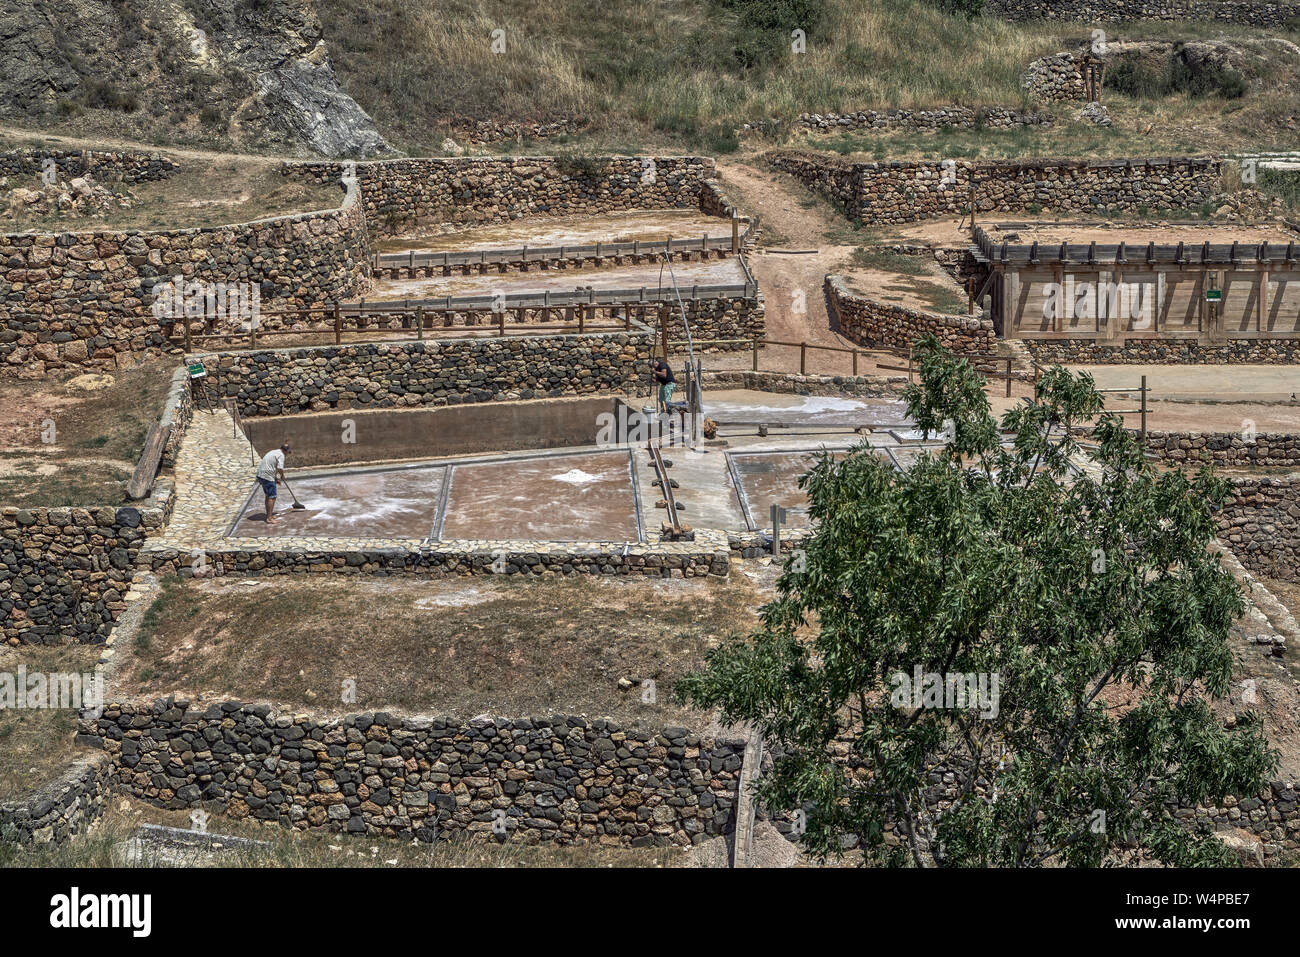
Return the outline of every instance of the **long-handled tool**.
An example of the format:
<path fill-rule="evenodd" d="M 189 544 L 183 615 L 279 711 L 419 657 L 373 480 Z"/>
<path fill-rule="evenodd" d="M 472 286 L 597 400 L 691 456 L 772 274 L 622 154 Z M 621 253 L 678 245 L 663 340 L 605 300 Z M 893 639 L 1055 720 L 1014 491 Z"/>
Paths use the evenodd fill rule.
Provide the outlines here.
<path fill-rule="evenodd" d="M 297 500 L 296 495 L 286 480 L 281 479 L 282 483 L 289 492 L 293 500 L 292 508 L 295 510 L 305 510 L 306 507 Z"/>

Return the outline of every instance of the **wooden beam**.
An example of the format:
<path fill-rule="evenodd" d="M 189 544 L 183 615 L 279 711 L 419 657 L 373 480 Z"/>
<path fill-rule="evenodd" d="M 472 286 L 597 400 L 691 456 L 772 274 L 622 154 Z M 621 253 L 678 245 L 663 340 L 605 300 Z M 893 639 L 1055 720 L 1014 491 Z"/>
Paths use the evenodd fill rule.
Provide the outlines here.
<path fill-rule="evenodd" d="M 142 453 L 127 487 L 128 499 L 137 500 L 149 497 L 158 470 L 163 450 L 171 429 L 156 422 L 148 433 Z"/>

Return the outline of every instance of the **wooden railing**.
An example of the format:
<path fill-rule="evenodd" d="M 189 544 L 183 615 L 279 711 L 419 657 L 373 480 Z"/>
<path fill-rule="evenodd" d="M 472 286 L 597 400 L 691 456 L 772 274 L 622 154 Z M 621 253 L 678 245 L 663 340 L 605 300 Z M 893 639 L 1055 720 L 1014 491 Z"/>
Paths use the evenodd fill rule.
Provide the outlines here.
<path fill-rule="evenodd" d="M 907 366 L 896 366 L 875 362 L 877 368 L 908 372 L 909 382 L 913 379 L 915 365 L 913 354 L 882 347 L 872 348 L 857 348 L 821 345 L 804 341 L 797 342 L 753 338 L 694 340 L 694 346 L 701 347 L 728 345 L 750 345 L 752 354 L 752 371 L 765 371 L 760 369 L 760 349 L 771 347 L 799 349 L 799 374 L 807 375 L 807 358 L 810 351 L 851 355 L 851 375 L 859 375 L 859 356 L 872 357 L 882 354 L 899 358 L 908 358 Z M 1006 380 L 1006 396 L 1011 396 L 1011 384 L 1015 377 L 1012 371 L 1012 358 L 990 354 L 955 354 L 960 357 L 986 364 L 992 362 L 1004 364 L 1004 370 L 1000 375 L 995 372 L 983 372 L 987 376 L 997 376 Z M 668 342 L 669 348 L 685 346 L 685 341 L 674 340 Z M 787 371 L 782 369 L 766 371 Z"/>
<path fill-rule="evenodd" d="M 397 253 L 382 253 L 374 256 L 373 265 L 378 270 L 436 268 L 585 259 L 717 251 L 739 252 L 753 225 L 747 222 L 743 231 L 736 228 L 729 234 L 712 236 L 706 233 L 697 238 L 676 239 L 669 237 L 660 241 L 598 242 L 592 244 L 526 245 L 519 247 L 453 251 L 427 251 L 413 250 Z"/>

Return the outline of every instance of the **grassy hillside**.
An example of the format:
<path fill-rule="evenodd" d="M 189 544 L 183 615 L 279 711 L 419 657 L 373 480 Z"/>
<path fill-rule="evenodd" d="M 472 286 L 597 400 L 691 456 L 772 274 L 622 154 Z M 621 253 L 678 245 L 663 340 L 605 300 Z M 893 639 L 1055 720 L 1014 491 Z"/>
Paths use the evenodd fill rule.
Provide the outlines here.
<path fill-rule="evenodd" d="M 986 18 L 967 22 L 916 0 L 573 0 L 366 0 L 318 0 L 317 8 L 342 83 L 391 137 L 408 149 L 438 144 L 437 123 L 453 117 L 519 119 L 579 114 L 611 132 L 666 134 L 705 146 L 722 147 L 734 126 L 774 117 L 791 118 L 803 111 L 962 102 L 978 104 L 1020 102 L 1019 77 L 1030 58 L 1057 48 L 1056 28 L 1018 26 Z M 808 21 L 806 53 L 791 52 L 790 27 Z M 505 30 L 506 53 L 491 52 L 494 29 Z"/>
<path fill-rule="evenodd" d="M 455 120 L 544 120 L 574 114 L 592 122 L 582 141 L 611 148 L 672 145 L 715 152 L 734 150 L 737 126 L 775 118 L 784 122 L 771 137 L 785 140 L 798 113 L 943 105 L 1021 105 L 1019 80 L 1029 62 L 1038 56 L 1081 44 L 1092 25 L 1013 24 L 982 16 L 972 21 L 945 14 L 925 0 L 415 0 L 317 0 L 317 8 L 341 82 L 398 147 L 414 152 L 435 151 Z M 1296 145 L 1300 99 L 1296 57 L 1278 48 L 1283 73 L 1257 78 L 1250 94 L 1240 99 L 1173 94 L 1144 98 L 1108 93 L 1105 100 L 1121 119 L 1100 140 L 1114 139 L 1117 150 L 1186 151 Z M 1252 33 L 1221 24 L 1148 24 L 1107 27 L 1110 38 L 1195 37 Z M 1097 148 L 1096 138 L 1070 122 L 1071 106 L 1054 109 L 1067 121 L 1030 152 L 1075 152 Z M 807 35 L 806 53 L 791 52 L 790 28 L 798 23 Z M 504 30 L 505 53 L 492 53 L 492 33 Z M 1071 150 L 1072 128 L 1087 142 Z"/>

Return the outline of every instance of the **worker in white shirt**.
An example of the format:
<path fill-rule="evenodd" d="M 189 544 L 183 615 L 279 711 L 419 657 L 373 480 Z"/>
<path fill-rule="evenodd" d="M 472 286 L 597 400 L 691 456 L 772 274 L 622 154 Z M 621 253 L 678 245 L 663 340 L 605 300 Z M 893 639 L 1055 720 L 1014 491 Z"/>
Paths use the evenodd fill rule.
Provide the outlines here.
<path fill-rule="evenodd" d="M 280 520 L 274 517 L 274 510 L 277 494 L 277 480 L 283 480 L 286 455 L 291 451 L 290 444 L 286 441 L 280 448 L 270 451 L 262 458 L 257 471 L 257 479 L 265 495 L 265 520 L 267 524 L 278 524 Z"/>

